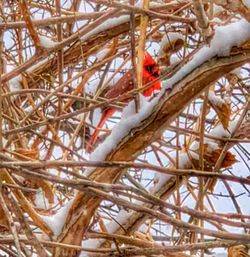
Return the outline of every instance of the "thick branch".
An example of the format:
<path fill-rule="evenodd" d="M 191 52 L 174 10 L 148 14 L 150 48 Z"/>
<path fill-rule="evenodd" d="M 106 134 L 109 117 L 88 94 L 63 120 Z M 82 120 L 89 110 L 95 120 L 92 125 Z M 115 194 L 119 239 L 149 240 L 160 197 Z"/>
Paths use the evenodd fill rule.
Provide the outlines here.
<path fill-rule="evenodd" d="M 154 109 L 152 115 L 142 122 L 140 126 L 128 132 L 128 134 L 117 147 L 117 148 L 106 157 L 106 160 L 133 161 L 141 151 L 161 135 L 164 130 L 183 109 L 196 97 L 223 75 L 245 63 L 250 60 L 249 48 L 245 49 L 238 48 L 232 51 L 231 57 L 215 58 L 205 63 L 198 68 L 176 85 L 174 90 L 169 96 L 163 95 L 158 104 Z M 65 243 L 80 244 L 84 233 L 86 232 L 89 222 L 96 208 L 99 206 L 100 200 L 96 198 L 92 198 L 83 193 L 79 192 L 69 213 L 62 233 L 58 240 Z M 98 168 L 91 174 L 90 178 L 94 180 L 109 183 L 115 183 L 120 177 L 123 171 L 120 169 Z M 59 248 L 55 256 L 60 256 Z M 80 231 L 79 226 L 82 228 Z"/>

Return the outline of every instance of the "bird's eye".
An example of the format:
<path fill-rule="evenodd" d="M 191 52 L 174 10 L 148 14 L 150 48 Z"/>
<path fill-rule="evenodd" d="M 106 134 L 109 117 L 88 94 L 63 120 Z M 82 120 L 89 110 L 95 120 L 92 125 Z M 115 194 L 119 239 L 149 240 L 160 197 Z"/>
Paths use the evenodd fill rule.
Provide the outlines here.
<path fill-rule="evenodd" d="M 153 65 L 149 66 L 145 66 L 145 69 L 152 75 L 156 77 L 158 77 L 160 74 L 160 70 L 158 66 L 156 65 Z"/>
<path fill-rule="evenodd" d="M 151 75 L 153 72 L 153 66 L 146 66 L 145 68 Z"/>

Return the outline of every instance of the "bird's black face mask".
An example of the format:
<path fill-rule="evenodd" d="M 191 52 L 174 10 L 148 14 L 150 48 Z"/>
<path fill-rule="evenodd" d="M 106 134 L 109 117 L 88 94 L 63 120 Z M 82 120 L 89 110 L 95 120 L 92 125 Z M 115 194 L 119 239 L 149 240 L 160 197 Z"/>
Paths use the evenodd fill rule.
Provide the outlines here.
<path fill-rule="evenodd" d="M 156 77 L 159 77 L 160 73 L 160 70 L 158 66 L 156 65 L 147 65 L 149 66 L 145 66 L 145 69 L 152 75 Z"/>

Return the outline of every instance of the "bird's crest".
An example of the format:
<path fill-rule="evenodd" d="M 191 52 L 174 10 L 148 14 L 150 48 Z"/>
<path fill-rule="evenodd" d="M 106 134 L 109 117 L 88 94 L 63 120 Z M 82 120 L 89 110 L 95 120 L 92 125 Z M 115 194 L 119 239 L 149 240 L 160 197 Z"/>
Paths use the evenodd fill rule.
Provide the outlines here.
<path fill-rule="evenodd" d="M 145 50 L 144 60 L 144 64 L 143 62 L 144 67 L 147 66 L 151 66 L 156 65 L 156 63 L 152 56 L 146 51 Z"/>

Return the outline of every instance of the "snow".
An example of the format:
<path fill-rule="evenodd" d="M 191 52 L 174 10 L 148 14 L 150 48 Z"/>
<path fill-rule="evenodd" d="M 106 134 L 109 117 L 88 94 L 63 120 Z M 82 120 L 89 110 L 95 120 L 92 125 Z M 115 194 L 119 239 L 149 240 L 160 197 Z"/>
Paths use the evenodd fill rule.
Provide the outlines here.
<path fill-rule="evenodd" d="M 225 101 L 220 97 L 215 95 L 215 93 L 211 91 L 209 91 L 208 97 L 209 101 L 213 103 L 214 105 L 222 107 L 223 104 L 225 104 Z"/>
<path fill-rule="evenodd" d="M 37 192 L 35 196 L 35 200 L 34 201 L 37 208 L 46 209 L 49 207 L 49 203 L 46 197 L 44 196 L 43 191 L 38 191 L 40 192 Z"/>
<path fill-rule="evenodd" d="M 103 49 L 96 54 L 97 61 L 99 61 L 103 60 L 110 50 L 109 48 L 105 48 Z"/>
<path fill-rule="evenodd" d="M 190 150 L 188 154 L 185 152 L 181 152 L 179 155 L 178 168 L 181 169 L 186 169 L 191 168 L 191 164 L 190 157 L 194 159 L 199 160 L 199 156 L 196 152 L 199 148 L 199 144 L 201 144 L 197 141 L 193 141 L 190 146 L 189 148 Z M 221 124 L 220 124 L 215 127 L 210 131 L 209 135 L 219 137 L 230 137 L 230 133 L 234 131 L 238 121 L 238 119 L 234 119 L 236 120 L 230 122 L 229 125 L 229 129 L 228 127 L 229 132 L 225 130 Z M 173 175 L 171 175 L 155 172 L 154 181 L 154 186 L 150 188 L 150 193 L 155 193 L 159 191 L 167 182 L 172 176 Z M 206 151 L 209 153 L 219 148 L 219 145 L 211 139 L 205 138 L 204 143 L 204 144 L 208 144 L 207 145 Z M 176 160 L 176 154 L 174 153 L 169 155 L 171 156 L 170 157 L 175 160 Z"/>
<path fill-rule="evenodd" d="M 107 233 L 111 234 L 115 232 L 120 226 L 124 225 L 132 214 L 132 212 L 128 212 L 124 210 L 120 210 L 116 217 L 106 225 Z M 101 244 L 106 240 L 102 239 L 87 239 L 89 240 L 82 241 L 82 247 L 95 249 L 101 246 Z M 83 253 L 79 256 L 82 257 L 86 257 L 89 255 L 85 252 L 81 252 Z"/>
<path fill-rule="evenodd" d="M 219 144 L 215 142 L 214 142 L 211 140 L 206 138 L 204 141 L 204 144 L 207 144 L 207 149 L 205 150 L 209 153 L 210 153 L 219 148 Z"/>
<path fill-rule="evenodd" d="M 213 39 L 211 43 L 211 49 L 217 56 L 225 56 L 229 55 L 230 51 L 233 46 L 238 46 L 247 40 L 250 36 L 250 23 L 243 19 L 239 21 L 225 26 L 221 26 L 216 28 L 216 32 Z"/>
<path fill-rule="evenodd" d="M 22 79 L 22 75 L 19 74 L 8 81 L 8 84 L 10 92 L 14 92 L 17 91 L 22 90 L 22 86 L 21 83 Z M 41 65 L 47 63 L 49 60 L 49 58 L 47 58 L 35 64 L 29 68 L 28 67 L 27 72 L 31 72 Z"/>
<path fill-rule="evenodd" d="M 84 91 L 88 94 L 92 96 L 94 96 L 98 86 L 100 82 L 98 79 L 97 81 L 90 83 L 89 83 L 84 87 Z"/>
<path fill-rule="evenodd" d="M 198 67 L 203 63 L 208 60 L 216 56 L 225 56 L 229 55 L 230 51 L 233 46 L 238 46 L 245 42 L 246 40 L 250 38 L 250 23 L 243 19 L 234 23 L 223 26 L 219 26 L 215 27 L 215 33 L 210 45 L 211 46 L 204 46 L 194 55 L 192 60 L 191 60 L 186 64 L 171 78 L 164 83 L 164 85 L 173 85 L 179 81 L 197 67 Z"/>
<path fill-rule="evenodd" d="M 31 66 L 31 67 L 27 69 L 27 72 L 32 72 L 37 68 L 43 65 L 44 64 L 45 64 L 50 61 L 49 57 L 48 57 L 44 59 Z"/>
<path fill-rule="evenodd" d="M 216 17 L 212 19 L 211 22 L 216 23 L 221 23 L 221 20 L 217 17 Z"/>
<path fill-rule="evenodd" d="M 164 81 L 162 89 L 158 96 L 154 98 L 150 103 L 141 98 L 143 103 L 138 113 L 135 113 L 135 104 L 133 100 L 124 108 L 124 112 L 120 121 L 113 129 L 111 133 L 102 144 L 101 143 L 90 156 L 90 161 L 103 161 L 107 155 L 111 152 L 132 129 L 140 125 L 141 122 L 150 116 L 155 106 L 168 88 L 170 88 L 200 65 L 210 59 L 216 56 L 226 56 L 230 53 L 230 49 L 234 46 L 238 46 L 250 38 L 250 23 L 243 19 L 234 23 L 223 26 L 219 26 L 215 27 L 214 37 L 211 41 L 211 45 L 202 47 L 193 57 L 193 59 L 186 64 L 168 80 Z M 226 132 L 222 127 L 215 135 L 225 134 L 228 138 L 227 130 Z M 95 168 L 90 168 L 85 171 L 86 176 L 90 175 Z M 232 131 L 234 122 L 230 122 L 229 131 Z"/>
<path fill-rule="evenodd" d="M 160 52 L 161 54 L 163 50 L 166 45 L 171 45 L 171 43 L 173 43 L 177 40 L 179 39 L 184 40 L 184 36 L 180 33 L 176 32 L 168 32 L 167 35 L 166 33 L 162 39 L 160 48 Z"/>
<path fill-rule="evenodd" d="M 232 73 L 236 75 L 240 78 L 242 78 L 242 71 L 240 67 L 235 69 L 230 73 Z"/>
<path fill-rule="evenodd" d="M 11 92 L 21 90 L 22 88 L 21 83 L 20 83 L 22 79 L 22 75 L 19 74 L 8 81 L 9 87 L 9 89 Z M 47 63 L 50 60 L 49 57 L 46 58 L 36 63 L 26 70 L 26 72 L 32 72 L 37 68 L 42 65 Z M 11 66 L 11 69 L 7 72 L 11 72 L 9 71 L 13 70 L 13 66 Z"/>
<path fill-rule="evenodd" d="M 22 77 L 23 76 L 19 75 L 17 76 L 10 80 L 9 80 L 8 84 L 9 82 L 9 90 L 12 92 L 17 91 L 22 89 L 21 83 Z"/>
<path fill-rule="evenodd" d="M 250 0 L 243 0 L 243 4 L 250 9 Z"/>
<path fill-rule="evenodd" d="M 180 169 L 184 169 L 190 167 L 191 164 L 189 155 L 186 153 L 184 152 L 179 154 L 179 158 L 178 165 Z M 190 154 L 191 156 L 191 151 Z"/>
<path fill-rule="evenodd" d="M 227 257 L 228 255 L 229 254 L 225 251 L 223 252 L 221 252 L 209 254 L 204 254 L 204 257 Z"/>
<path fill-rule="evenodd" d="M 32 112 L 35 107 L 34 107 L 30 105 L 28 107 L 24 108 L 22 107 L 23 110 L 27 113 L 28 113 Z M 34 102 L 35 106 L 39 105 L 42 101 L 41 99 L 36 99 L 35 104 Z"/>
<path fill-rule="evenodd" d="M 81 246 L 85 248 L 95 249 L 99 248 L 104 241 L 104 239 L 87 239 L 89 240 L 82 241 L 82 242 Z M 80 255 L 80 257 L 88 257 L 89 255 L 85 252 L 83 251 Z"/>
<path fill-rule="evenodd" d="M 39 35 L 40 42 L 42 47 L 46 48 L 49 49 L 47 48 L 52 48 L 56 46 L 58 44 L 49 38 L 45 36 L 41 35 Z"/>
<path fill-rule="evenodd" d="M 57 236 L 61 233 L 63 225 L 64 225 L 68 212 L 73 202 L 73 199 L 72 199 L 63 206 L 55 215 L 51 216 L 44 216 L 40 215 L 43 220 L 52 230 L 55 236 Z"/>
<path fill-rule="evenodd" d="M 93 29 L 92 30 L 81 37 L 81 40 L 84 41 L 88 40 L 91 36 L 95 35 L 105 30 L 112 29 L 112 28 L 130 20 L 130 16 L 128 15 L 122 15 L 122 16 L 111 18 L 107 20 Z"/>
<path fill-rule="evenodd" d="M 189 149 L 193 151 L 197 151 L 199 149 L 200 143 L 197 141 L 193 141 L 190 146 Z"/>
<path fill-rule="evenodd" d="M 120 226 L 125 224 L 128 220 L 130 216 L 131 216 L 133 212 L 128 212 L 125 210 L 120 210 L 120 211 L 115 218 L 115 219 L 107 224 L 107 232 L 111 234 L 115 232 Z"/>
<path fill-rule="evenodd" d="M 154 178 L 154 186 L 150 188 L 149 192 L 153 194 L 159 191 L 168 181 L 174 175 L 165 174 L 156 172 Z M 181 169 L 187 169 L 191 167 L 191 165 L 190 157 L 196 159 L 200 159 L 199 158 L 198 154 L 194 153 L 195 152 L 190 151 L 188 155 L 186 152 L 182 152 L 179 154 L 178 163 L 178 168 Z M 176 160 L 175 152 L 174 154 L 170 154 L 170 155 L 172 158 L 172 159 Z"/>
<path fill-rule="evenodd" d="M 88 119 L 88 120 L 91 124 L 92 123 L 93 126 L 97 127 L 98 124 L 101 118 L 102 114 L 102 110 L 101 108 L 98 108 L 94 109 L 91 121 L 89 116 Z M 91 136 L 95 130 L 94 128 L 90 126 L 90 128 L 89 126 L 90 131 Z"/>
<path fill-rule="evenodd" d="M 43 126 L 39 126 L 38 129 L 39 133 L 42 133 L 46 131 L 47 127 L 47 125 L 41 125 Z"/>
<path fill-rule="evenodd" d="M 176 64 L 180 62 L 180 58 L 176 55 L 171 55 L 170 60 L 170 65 L 172 65 Z"/>
<path fill-rule="evenodd" d="M 172 176 L 172 175 L 165 174 L 161 173 L 155 172 L 154 181 L 154 186 L 152 186 L 149 190 L 150 193 L 153 194 L 157 193 L 169 180 Z"/>
<path fill-rule="evenodd" d="M 221 6 L 219 6 L 215 4 L 213 4 L 213 13 L 215 17 L 217 15 L 224 11 L 226 10 Z"/>
<path fill-rule="evenodd" d="M 212 136 L 214 136 L 220 138 L 229 138 L 234 131 L 236 127 L 238 120 L 239 119 L 234 119 L 234 120 L 229 122 L 229 125 L 227 130 L 224 129 L 222 125 L 222 124 L 217 125 L 209 134 Z"/>
<path fill-rule="evenodd" d="M 99 145 L 91 155 L 89 159 L 92 161 L 103 161 L 108 154 L 119 144 L 123 137 L 127 135 L 129 131 L 135 127 L 149 115 L 158 101 L 157 97 L 150 102 L 145 101 L 145 98 L 140 94 L 140 109 L 138 113 L 135 112 L 135 102 L 131 101 L 124 109 L 120 122 L 113 128 L 111 133 L 103 143 Z M 84 175 L 89 176 L 94 169 L 95 168 L 89 168 L 85 171 Z"/>

